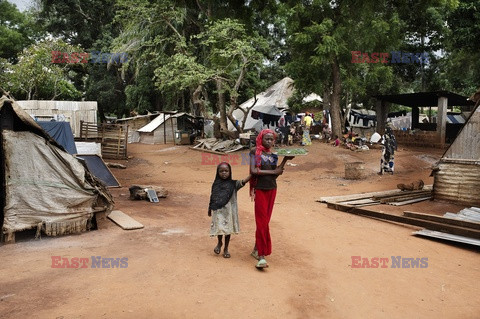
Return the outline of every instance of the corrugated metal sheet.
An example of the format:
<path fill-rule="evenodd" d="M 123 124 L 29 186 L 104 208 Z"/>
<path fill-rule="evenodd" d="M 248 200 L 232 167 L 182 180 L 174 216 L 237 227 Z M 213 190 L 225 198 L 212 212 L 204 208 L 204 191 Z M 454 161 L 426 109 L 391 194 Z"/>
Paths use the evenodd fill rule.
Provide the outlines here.
<path fill-rule="evenodd" d="M 456 160 L 448 159 L 444 161 L 440 161 L 434 174 L 434 198 L 444 200 L 470 205 L 480 205 L 480 161 Z"/>
<path fill-rule="evenodd" d="M 137 130 L 139 132 L 152 132 L 159 127 L 159 126 L 163 124 L 164 120 L 164 118 L 166 122 L 172 116 L 169 114 L 165 114 L 167 115 L 162 114 L 160 115 L 159 115 L 149 123 L 143 127 Z"/>
<path fill-rule="evenodd" d="M 471 115 L 469 119 L 462 129 L 459 134 L 455 140 L 447 150 L 443 157 L 446 158 L 467 159 L 471 159 L 480 160 L 480 104 Z"/>
<path fill-rule="evenodd" d="M 452 241 L 469 244 L 471 245 L 480 246 L 480 240 L 472 238 L 461 236 L 435 231 L 424 229 L 419 231 L 413 232 L 413 234 L 423 236 L 436 238 L 445 240 Z"/>

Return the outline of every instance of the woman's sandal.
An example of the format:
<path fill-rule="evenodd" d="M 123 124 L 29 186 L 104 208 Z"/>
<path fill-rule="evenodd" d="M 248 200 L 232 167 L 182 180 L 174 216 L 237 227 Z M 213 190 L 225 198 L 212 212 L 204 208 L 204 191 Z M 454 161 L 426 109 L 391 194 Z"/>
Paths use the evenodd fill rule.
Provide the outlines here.
<path fill-rule="evenodd" d="M 226 252 L 224 252 L 223 257 L 226 258 L 230 258 L 231 257 L 230 253 Z"/>
<path fill-rule="evenodd" d="M 218 255 L 219 253 L 220 255 L 221 250 L 221 246 L 219 246 L 217 245 L 214 249 L 214 253 Z"/>
<path fill-rule="evenodd" d="M 256 265 L 255 267 L 258 269 L 261 269 L 269 267 L 267 261 L 264 259 L 260 259 Z"/>

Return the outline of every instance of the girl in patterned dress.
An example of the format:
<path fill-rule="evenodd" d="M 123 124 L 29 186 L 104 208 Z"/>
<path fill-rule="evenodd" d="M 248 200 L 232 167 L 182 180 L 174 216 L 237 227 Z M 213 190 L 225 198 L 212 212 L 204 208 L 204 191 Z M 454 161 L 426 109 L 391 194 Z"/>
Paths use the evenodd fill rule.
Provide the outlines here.
<path fill-rule="evenodd" d="M 220 254 L 221 251 L 223 235 L 225 235 L 225 243 L 223 257 L 226 258 L 231 258 L 228 249 L 231 233 L 238 234 L 239 230 L 237 195 L 237 191 L 245 185 L 250 179 L 250 175 L 246 178 L 242 180 L 232 180 L 231 167 L 229 163 L 223 162 L 217 166 L 215 181 L 212 186 L 208 215 L 212 217 L 212 221 L 210 229 L 210 236 L 218 236 L 218 243 L 214 250 L 215 254 Z"/>

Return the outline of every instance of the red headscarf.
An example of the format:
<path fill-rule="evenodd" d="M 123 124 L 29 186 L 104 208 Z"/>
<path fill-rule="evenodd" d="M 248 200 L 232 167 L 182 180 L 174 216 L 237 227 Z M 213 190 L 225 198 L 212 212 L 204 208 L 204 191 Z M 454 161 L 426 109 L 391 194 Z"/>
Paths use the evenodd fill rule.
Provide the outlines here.
<path fill-rule="evenodd" d="M 259 169 L 261 166 L 261 158 L 262 152 L 267 152 L 267 153 L 271 151 L 271 149 L 269 148 L 264 147 L 262 143 L 264 135 L 268 134 L 272 134 L 276 140 L 276 134 L 273 130 L 267 129 L 263 129 L 259 134 L 256 139 L 255 163 L 255 167 Z M 252 175 L 249 184 L 250 182 L 250 194 L 252 198 L 253 201 L 254 198 L 254 190 L 258 180 L 258 176 L 256 175 Z"/>

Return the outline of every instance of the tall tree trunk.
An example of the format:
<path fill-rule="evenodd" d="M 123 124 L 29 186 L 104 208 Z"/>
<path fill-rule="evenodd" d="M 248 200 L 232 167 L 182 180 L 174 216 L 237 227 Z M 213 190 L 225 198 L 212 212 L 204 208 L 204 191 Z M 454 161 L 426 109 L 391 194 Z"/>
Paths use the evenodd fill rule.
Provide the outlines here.
<path fill-rule="evenodd" d="M 222 79 L 217 78 L 216 81 L 217 92 L 218 98 L 217 106 L 219 110 L 220 114 L 220 128 L 222 132 L 228 131 L 228 128 L 226 115 L 225 94 L 223 90 L 223 86 Z"/>
<path fill-rule="evenodd" d="M 377 120 L 376 131 L 378 134 L 383 135 L 385 131 L 386 125 L 389 109 L 389 103 L 381 100 L 377 100 L 376 103 L 376 116 Z"/>
<path fill-rule="evenodd" d="M 205 107 L 205 100 L 201 98 L 202 93 L 203 89 L 203 85 L 199 85 L 195 90 L 192 95 L 193 109 L 193 114 L 197 116 L 206 116 Z"/>
<path fill-rule="evenodd" d="M 331 92 L 331 90 L 330 85 L 325 85 L 323 95 L 323 109 L 326 110 L 330 110 Z"/>
<path fill-rule="evenodd" d="M 333 135 L 342 136 L 342 127 L 343 117 L 341 111 L 340 100 L 341 88 L 340 69 L 337 57 L 335 57 L 332 63 L 333 92 L 331 98 L 331 107 L 332 127 L 332 131 Z"/>

